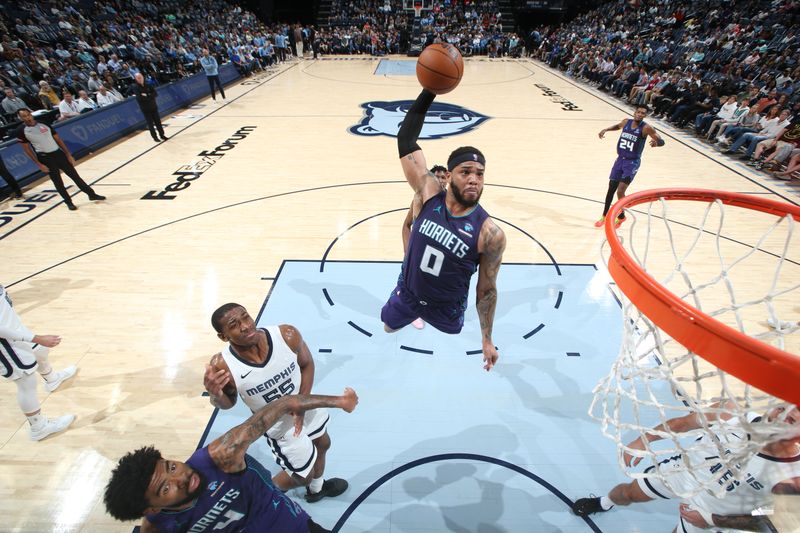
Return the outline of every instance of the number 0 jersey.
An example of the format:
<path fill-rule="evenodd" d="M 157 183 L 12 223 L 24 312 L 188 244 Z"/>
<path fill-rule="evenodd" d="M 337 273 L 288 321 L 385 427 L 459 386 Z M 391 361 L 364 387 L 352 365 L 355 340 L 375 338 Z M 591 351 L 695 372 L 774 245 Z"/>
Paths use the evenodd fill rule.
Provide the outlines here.
<path fill-rule="evenodd" d="M 466 301 L 471 277 L 477 269 L 479 263 L 478 240 L 482 226 L 489 216 L 479 204 L 465 216 L 457 217 L 450 214 L 445 203 L 446 191 L 442 191 L 425 203 L 413 225 L 403 266 L 403 287 L 424 305 L 443 305 Z"/>
<path fill-rule="evenodd" d="M 233 376 L 238 395 L 250 409 L 254 412 L 280 397 L 300 393 L 301 375 L 296 355 L 285 342 L 278 326 L 272 326 L 265 328 L 258 328 L 266 333 L 269 349 L 265 363 L 260 366 L 241 359 L 229 345 L 223 349 L 221 353 Z M 291 415 L 284 415 L 277 423 L 267 430 L 267 436 L 277 439 L 293 428 L 293 420 Z M 315 410 L 306 411 L 306 419 L 311 419 Z"/>
<path fill-rule="evenodd" d="M 644 121 L 640 122 L 638 127 L 633 127 L 634 121 L 629 119 L 624 126 L 618 142 L 617 150 L 618 156 L 627 159 L 639 159 L 645 146 L 646 136 L 643 131 L 646 125 Z"/>
<path fill-rule="evenodd" d="M 233 533 L 244 532 L 307 533 L 309 517 L 302 509 L 272 484 L 270 472 L 251 456 L 245 456 L 246 468 L 242 472 L 227 473 L 219 469 L 209 455 L 208 448 L 204 447 L 197 451 L 185 462 L 201 476 L 201 487 L 205 486 L 191 507 L 181 511 L 163 511 L 147 516 L 147 520 L 163 533 L 197 533 L 210 532 Z"/>

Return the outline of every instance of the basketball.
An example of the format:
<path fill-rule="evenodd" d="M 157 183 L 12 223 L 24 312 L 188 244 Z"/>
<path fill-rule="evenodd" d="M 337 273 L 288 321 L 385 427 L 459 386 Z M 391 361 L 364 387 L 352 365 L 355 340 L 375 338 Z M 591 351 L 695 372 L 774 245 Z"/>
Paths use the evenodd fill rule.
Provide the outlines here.
<path fill-rule="evenodd" d="M 449 43 L 438 43 L 430 45 L 423 50 L 418 59 L 416 67 L 417 78 L 423 88 L 437 95 L 445 94 L 453 90 L 459 83 L 463 74 L 463 59 L 458 49 Z"/>

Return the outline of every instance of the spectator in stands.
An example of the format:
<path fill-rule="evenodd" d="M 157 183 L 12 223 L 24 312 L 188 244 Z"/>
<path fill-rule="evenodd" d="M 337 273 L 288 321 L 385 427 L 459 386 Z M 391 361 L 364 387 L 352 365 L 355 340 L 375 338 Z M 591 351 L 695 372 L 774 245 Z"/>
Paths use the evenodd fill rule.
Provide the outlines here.
<path fill-rule="evenodd" d="M 119 83 L 124 84 L 131 84 L 134 80 L 135 72 L 132 71 L 128 63 L 122 63 L 120 69 L 116 71 L 115 75 Z"/>
<path fill-rule="evenodd" d="M 706 140 L 711 140 L 715 138 L 715 132 L 718 136 L 723 133 L 725 129 L 729 126 L 738 124 L 742 118 L 750 111 L 745 97 L 740 97 L 737 106 L 733 111 L 730 117 L 726 118 L 723 117 L 722 110 L 717 114 L 718 118 L 711 123 L 706 134 Z"/>
<path fill-rule="evenodd" d="M 46 80 L 39 81 L 40 90 L 38 96 L 45 109 L 50 109 L 58 106 L 60 102 L 57 94 Z"/>
<path fill-rule="evenodd" d="M 98 55 L 98 61 L 96 66 L 98 77 L 102 77 L 109 68 L 104 55 Z"/>
<path fill-rule="evenodd" d="M 720 127 L 720 132 L 716 139 L 720 149 L 724 146 L 730 144 L 729 138 L 736 138 L 740 133 L 757 131 L 758 128 L 763 127 L 760 123 L 766 119 L 760 115 L 756 107 L 748 107 L 748 112 L 740 116 L 736 123 L 726 126 Z"/>
<path fill-rule="evenodd" d="M 96 93 L 102 85 L 102 83 L 99 77 L 97 72 L 93 71 L 90 74 L 89 80 L 87 82 L 87 86 L 88 90 L 92 93 Z"/>
<path fill-rule="evenodd" d="M 750 159 L 754 152 L 758 143 L 764 140 L 777 138 L 781 136 L 785 128 L 789 126 L 790 122 L 790 113 L 788 109 L 783 109 L 776 120 L 769 118 L 763 128 L 756 132 L 750 132 L 744 133 L 737 138 L 727 151 L 722 153 L 732 154 L 736 153 L 741 147 L 747 144 L 747 149 L 745 155 L 741 156 L 741 159 Z"/>
<path fill-rule="evenodd" d="M 99 108 L 98 104 L 88 96 L 88 93 L 84 90 L 80 90 L 78 93 L 79 97 L 77 100 L 78 109 L 81 114 L 92 111 Z"/>
<path fill-rule="evenodd" d="M 4 91 L 5 93 L 5 97 L 1 103 L 4 114 L 16 118 L 16 114 L 19 109 L 29 109 L 29 107 L 23 100 L 16 96 L 12 88 L 7 87 Z"/>
<path fill-rule="evenodd" d="M 107 89 L 105 85 L 101 85 L 96 95 L 96 100 L 99 107 L 104 107 L 113 104 L 113 103 L 121 101 L 121 97 L 111 92 Z"/>
<path fill-rule="evenodd" d="M 795 173 L 800 172 L 800 150 L 795 150 L 791 153 L 793 154 L 785 170 L 773 173 L 773 177 L 783 180 L 790 180 L 795 177 Z"/>
<path fill-rule="evenodd" d="M 65 91 L 63 95 L 63 100 L 59 103 L 58 108 L 60 115 L 58 119 L 60 122 L 79 115 L 80 111 L 77 103 L 74 99 L 72 93 Z"/>

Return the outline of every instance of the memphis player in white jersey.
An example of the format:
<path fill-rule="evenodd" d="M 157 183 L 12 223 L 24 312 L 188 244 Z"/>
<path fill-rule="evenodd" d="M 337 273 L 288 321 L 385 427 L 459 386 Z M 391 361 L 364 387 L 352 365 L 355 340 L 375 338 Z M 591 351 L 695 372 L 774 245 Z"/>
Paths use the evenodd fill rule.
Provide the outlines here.
<path fill-rule="evenodd" d="M 800 494 L 800 411 L 795 405 L 787 412 L 782 408 L 776 408 L 767 413 L 767 421 L 779 419 L 798 429 L 793 434 L 767 444 L 741 468 L 745 473 L 740 480 L 735 480 L 733 472 L 723 473 L 718 482 L 726 491 L 721 499 L 704 491 L 681 503 L 679 522 L 675 530 L 679 533 L 694 533 L 710 529 L 714 531 L 773 531 L 768 515 L 776 494 Z M 604 497 L 579 498 L 572 506 L 573 513 L 582 516 L 608 511 L 615 505 L 622 506 L 659 499 L 678 498 L 659 478 L 644 478 L 617 485 Z M 646 433 L 647 442 L 659 441 L 665 432 L 678 434 L 701 428 L 702 424 L 696 412 L 685 416 L 674 418 Z M 661 462 L 661 471 L 674 469 L 674 474 L 670 474 L 670 483 L 687 491 L 697 484 L 684 469 L 684 461 L 679 455 Z M 738 435 L 729 427 L 740 423 L 724 412 L 734 406 L 723 406 L 723 412 L 717 416 L 712 410 L 705 415 L 709 422 L 729 425 L 726 435 Z M 708 459 L 702 447 L 691 452 L 690 461 L 698 465 Z M 624 459 L 626 464 L 635 466 L 642 459 L 625 452 Z M 721 462 L 708 468 L 708 480 L 713 479 L 711 473 L 719 474 L 719 468 L 725 468 Z M 631 448 L 645 450 L 642 436 L 627 445 Z M 752 414 L 748 416 L 749 422 L 757 422 L 761 415 Z M 743 429 L 738 436 L 742 439 L 750 438 Z M 715 434 L 708 433 L 703 439 L 717 438 Z M 696 475 L 702 477 L 702 472 L 694 471 Z M 712 443 L 707 449 L 715 449 Z M 648 471 L 656 467 L 650 466 Z"/>
<path fill-rule="evenodd" d="M 24 326 L 12 305 L 12 301 L 4 287 L 0 284 L 0 373 L 4 378 L 14 381 L 17 386 L 17 396 L 19 407 L 27 418 L 30 425 L 30 440 L 39 441 L 50 435 L 64 430 L 72 423 L 75 415 L 66 415 L 53 419 L 49 419 L 41 413 L 41 408 L 37 395 L 37 379 L 33 373 L 37 372 L 44 378 L 47 392 L 53 392 L 65 381 L 75 375 L 77 368 L 72 365 L 59 372 L 53 370 L 48 358 L 49 348 L 57 346 L 62 339 L 56 335 L 37 335 Z"/>
<path fill-rule="evenodd" d="M 204 376 L 204 386 L 210 395 L 212 405 L 222 409 L 232 409 L 239 396 L 253 413 L 282 396 L 311 393 L 314 377 L 314 362 L 310 352 L 299 331 L 294 326 L 286 325 L 258 328 L 243 306 L 229 302 L 213 312 L 211 321 L 220 339 L 230 344 L 212 358 Z M 327 452 L 332 443 L 327 432 L 328 412 L 320 409 L 306 411 L 303 415 L 286 415 L 266 431 L 265 436 L 275 459 L 282 471 L 273 478 L 274 484 L 283 491 L 306 485 L 305 500 L 310 503 L 342 494 L 348 487 L 347 481 L 340 478 L 323 479 Z M 298 433 L 294 427 L 298 417 L 302 418 L 302 430 Z"/>

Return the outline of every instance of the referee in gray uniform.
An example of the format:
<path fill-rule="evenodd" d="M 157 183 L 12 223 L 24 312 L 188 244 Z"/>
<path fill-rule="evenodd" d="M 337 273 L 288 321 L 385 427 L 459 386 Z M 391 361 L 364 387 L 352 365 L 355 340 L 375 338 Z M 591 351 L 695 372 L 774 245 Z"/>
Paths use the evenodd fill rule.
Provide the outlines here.
<path fill-rule="evenodd" d="M 17 130 L 17 138 L 29 158 L 44 172 L 48 172 L 57 190 L 70 210 L 77 210 L 65 188 L 60 172 L 62 170 L 73 180 L 80 190 L 87 194 L 90 200 L 106 200 L 105 196 L 99 195 L 87 184 L 82 180 L 74 166 L 75 162 L 72 156 L 59 136 L 50 126 L 37 122 L 28 109 L 19 109 L 18 115 L 23 124 Z"/>

